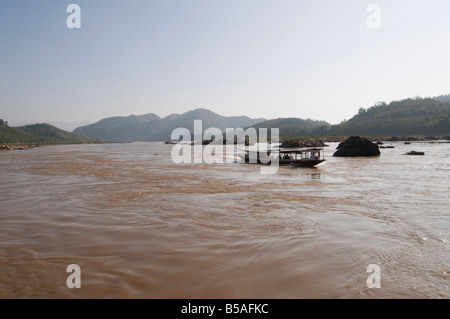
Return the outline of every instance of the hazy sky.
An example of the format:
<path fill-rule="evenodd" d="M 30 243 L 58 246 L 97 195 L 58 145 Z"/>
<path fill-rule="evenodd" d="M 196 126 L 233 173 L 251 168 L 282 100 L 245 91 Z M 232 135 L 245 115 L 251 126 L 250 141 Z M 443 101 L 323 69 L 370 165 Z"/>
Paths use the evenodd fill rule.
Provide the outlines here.
<path fill-rule="evenodd" d="M 33 122 L 64 123 L 97 121 L 104 117 L 151 113 L 163 116 L 203 107 L 223 115 L 244 115 L 269 118 L 288 117 L 312 118 L 338 123 L 353 116 L 360 107 L 369 107 L 378 101 L 389 101 L 416 96 L 433 96 L 450 93 L 450 0 L 409 1 L 403 0 L 376 1 L 352 0 L 331 1 L 271 0 L 157 0 L 128 1 L 96 0 L 47 1 L 1 0 L 0 5 L 0 117 L 12 123 Z M 70 14 L 65 11 L 72 2 L 81 7 L 81 29 L 68 29 L 66 22 Z M 373 21 L 375 11 L 366 12 L 371 3 L 380 7 L 380 28 L 369 28 L 367 20 Z"/>

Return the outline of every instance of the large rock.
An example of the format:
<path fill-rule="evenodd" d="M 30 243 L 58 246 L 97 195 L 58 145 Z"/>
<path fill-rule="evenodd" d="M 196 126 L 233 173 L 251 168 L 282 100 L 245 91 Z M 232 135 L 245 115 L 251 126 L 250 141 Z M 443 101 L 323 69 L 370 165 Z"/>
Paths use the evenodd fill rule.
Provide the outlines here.
<path fill-rule="evenodd" d="M 338 145 L 337 150 L 333 155 L 339 157 L 351 157 L 380 156 L 380 151 L 378 145 L 374 143 L 367 139 L 356 136 L 350 136 L 346 141 L 342 142 Z"/>

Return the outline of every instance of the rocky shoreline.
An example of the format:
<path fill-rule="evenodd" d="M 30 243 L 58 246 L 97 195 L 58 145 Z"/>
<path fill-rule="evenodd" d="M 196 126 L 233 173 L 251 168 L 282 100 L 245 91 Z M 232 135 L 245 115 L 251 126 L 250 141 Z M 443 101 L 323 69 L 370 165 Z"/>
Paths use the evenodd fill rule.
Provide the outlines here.
<path fill-rule="evenodd" d="M 37 147 L 37 145 L 26 145 L 22 144 L 18 145 L 14 144 L 3 144 L 5 145 L 0 145 L 0 151 L 18 150 L 26 150 L 31 149 L 35 147 Z"/>
<path fill-rule="evenodd" d="M 388 139 L 385 140 L 387 141 L 398 141 L 413 142 L 411 141 L 418 142 L 431 142 L 429 143 L 436 141 L 446 141 L 450 142 L 450 135 L 446 135 L 448 136 L 437 136 L 439 137 L 431 136 L 414 136 L 398 137 L 394 136 Z"/>

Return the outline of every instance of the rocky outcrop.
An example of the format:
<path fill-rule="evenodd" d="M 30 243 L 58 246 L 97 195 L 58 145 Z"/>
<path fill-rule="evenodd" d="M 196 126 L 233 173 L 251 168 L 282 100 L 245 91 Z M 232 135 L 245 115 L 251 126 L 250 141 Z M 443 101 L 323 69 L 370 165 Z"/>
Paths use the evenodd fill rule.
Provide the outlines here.
<path fill-rule="evenodd" d="M 374 143 L 367 139 L 356 136 L 351 136 L 346 140 L 338 145 L 337 151 L 332 155 L 338 157 L 355 157 L 376 156 L 380 156 L 380 151 L 378 145 Z"/>
<path fill-rule="evenodd" d="M 15 150 L 25 150 L 30 149 L 36 146 L 26 145 L 0 145 L 0 151 Z"/>

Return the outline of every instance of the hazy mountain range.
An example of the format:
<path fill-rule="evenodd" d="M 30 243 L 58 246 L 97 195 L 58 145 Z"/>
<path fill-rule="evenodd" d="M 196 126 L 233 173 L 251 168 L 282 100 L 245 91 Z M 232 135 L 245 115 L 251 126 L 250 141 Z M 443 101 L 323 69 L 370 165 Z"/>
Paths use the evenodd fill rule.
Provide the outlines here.
<path fill-rule="evenodd" d="M 360 135 L 365 136 L 395 136 L 418 135 L 450 135 L 450 95 L 443 95 L 432 98 L 411 98 L 389 103 L 380 102 L 367 108 L 361 108 L 351 119 L 342 121 L 339 125 L 331 125 L 325 121 L 297 118 L 282 118 L 267 120 L 262 118 L 252 119 L 246 116 L 234 117 L 225 117 L 206 109 L 197 109 L 181 114 L 175 114 L 162 118 L 152 113 L 140 116 L 116 117 L 103 119 L 97 123 L 76 128 L 74 132 L 107 142 L 142 141 L 161 141 L 170 140 L 172 131 L 178 127 L 183 127 L 193 131 L 194 120 L 203 120 L 203 130 L 210 127 L 214 127 L 224 130 L 228 128 L 248 127 L 261 128 L 279 128 L 280 137 L 307 137 Z"/>
<path fill-rule="evenodd" d="M 212 127 L 218 128 L 224 131 L 228 128 L 279 128 L 280 137 L 307 137 L 360 135 L 365 136 L 391 136 L 434 135 L 441 136 L 450 135 L 450 95 L 442 95 L 431 98 L 422 98 L 418 97 L 387 103 L 381 102 L 367 108 L 361 107 L 357 113 L 351 119 L 342 121 L 339 125 L 331 125 L 325 121 L 297 118 L 282 118 L 267 120 L 263 118 L 253 119 L 246 116 L 235 116 L 227 117 L 219 115 L 209 110 L 200 108 L 181 114 L 173 114 L 163 118 L 153 113 L 142 115 L 132 115 L 125 117 L 112 117 L 103 119 L 93 124 L 82 126 L 75 129 L 72 134 L 48 124 L 38 124 L 15 127 L 8 126 L 6 121 L 0 118 L 0 143 L 80 143 L 97 141 L 110 142 L 151 141 L 163 141 L 170 140 L 172 132 L 175 128 L 181 127 L 186 128 L 193 132 L 194 120 L 202 120 L 203 130 Z"/>
<path fill-rule="evenodd" d="M 200 108 L 181 114 L 173 114 L 163 118 L 151 113 L 143 115 L 131 115 L 127 117 L 113 117 L 103 119 L 96 123 L 76 128 L 73 133 L 80 134 L 107 142 L 147 141 L 161 141 L 170 140 L 172 132 L 175 128 L 181 127 L 189 129 L 192 132 L 194 128 L 194 120 L 202 120 L 203 130 L 210 127 L 214 127 L 223 130 L 227 128 L 247 127 L 265 121 L 263 118 L 253 119 L 246 116 L 237 116 L 227 117 L 219 115 L 207 109 Z"/>

